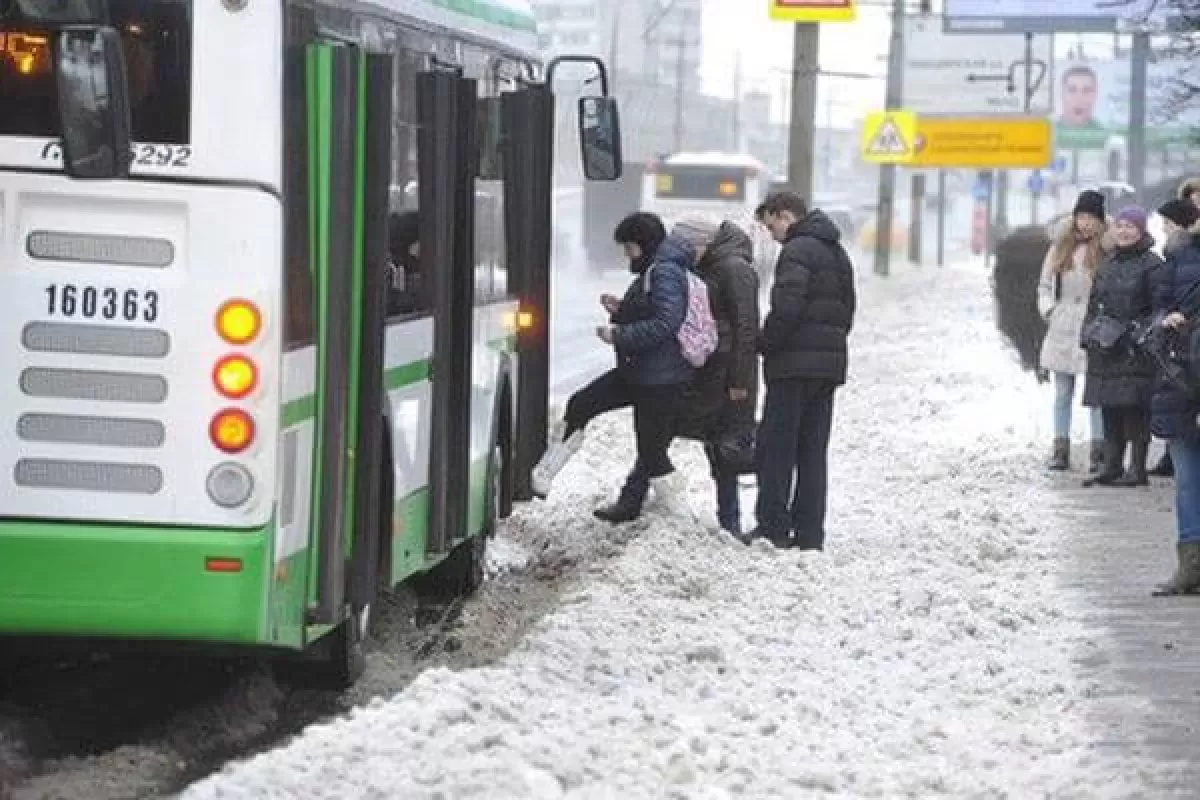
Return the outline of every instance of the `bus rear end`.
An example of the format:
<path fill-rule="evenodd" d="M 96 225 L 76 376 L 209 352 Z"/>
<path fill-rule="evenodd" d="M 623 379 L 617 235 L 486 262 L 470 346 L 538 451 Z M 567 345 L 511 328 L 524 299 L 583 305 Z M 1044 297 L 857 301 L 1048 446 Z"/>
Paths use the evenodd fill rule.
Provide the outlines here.
<path fill-rule="evenodd" d="M 694 212 L 706 212 L 722 218 L 742 219 L 749 218 L 762 198 L 760 168 L 747 159 L 731 156 L 727 158 L 675 156 L 652 166 L 644 180 L 643 209 L 659 214 L 668 224 L 683 214 Z"/>
<path fill-rule="evenodd" d="M 206 3 L 199 0 L 108 0 L 109 24 L 120 32 L 125 55 L 135 143 L 131 180 L 79 181 L 63 175 L 53 62 L 54 19 L 28 17 L 29 9 L 65 7 L 37 2 L 0 5 L 0 252 L 0 462 L 0 633 L 269 643 L 276 458 L 281 390 L 283 220 L 280 153 L 281 3 Z"/>

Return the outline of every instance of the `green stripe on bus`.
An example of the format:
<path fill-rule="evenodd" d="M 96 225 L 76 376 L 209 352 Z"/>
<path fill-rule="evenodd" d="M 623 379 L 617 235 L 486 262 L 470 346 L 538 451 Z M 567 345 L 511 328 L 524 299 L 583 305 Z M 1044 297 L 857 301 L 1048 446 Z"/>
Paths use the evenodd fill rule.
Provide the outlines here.
<path fill-rule="evenodd" d="M 532 33 L 536 32 L 536 18 L 532 15 L 485 0 L 433 0 L 434 4 L 443 8 L 470 16 L 483 21 L 518 30 Z"/>

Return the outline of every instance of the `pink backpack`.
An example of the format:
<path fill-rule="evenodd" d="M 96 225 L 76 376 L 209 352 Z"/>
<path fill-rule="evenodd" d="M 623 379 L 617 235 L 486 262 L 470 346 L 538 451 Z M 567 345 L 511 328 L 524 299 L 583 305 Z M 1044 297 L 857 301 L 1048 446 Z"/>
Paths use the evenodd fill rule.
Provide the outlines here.
<path fill-rule="evenodd" d="M 718 334 L 716 322 L 712 314 L 707 286 L 705 282 L 692 271 L 685 269 L 688 284 L 687 307 L 685 318 L 677 336 L 683 357 L 695 368 L 703 367 L 718 345 Z M 647 270 L 645 277 L 645 289 L 649 291 L 649 276 L 651 270 Z"/>

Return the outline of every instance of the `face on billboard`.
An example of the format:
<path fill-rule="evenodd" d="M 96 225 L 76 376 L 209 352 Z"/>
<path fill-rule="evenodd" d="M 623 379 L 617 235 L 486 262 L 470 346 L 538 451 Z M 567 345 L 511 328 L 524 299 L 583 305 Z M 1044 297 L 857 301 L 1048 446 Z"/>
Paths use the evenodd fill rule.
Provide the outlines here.
<path fill-rule="evenodd" d="M 1094 70 L 1085 66 L 1075 66 L 1068 69 L 1063 76 L 1061 86 L 1061 105 L 1060 124 L 1082 126 L 1093 124 L 1098 95 L 1098 78 Z"/>

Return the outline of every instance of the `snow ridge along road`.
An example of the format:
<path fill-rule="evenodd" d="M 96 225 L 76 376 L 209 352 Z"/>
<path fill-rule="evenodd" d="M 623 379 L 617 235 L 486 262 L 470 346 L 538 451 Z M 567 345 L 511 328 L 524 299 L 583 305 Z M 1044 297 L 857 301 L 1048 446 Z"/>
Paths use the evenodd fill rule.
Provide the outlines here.
<path fill-rule="evenodd" d="M 840 396 L 834 442 L 828 553 L 788 554 L 743 546 L 654 514 L 625 531 L 592 523 L 588 509 L 613 491 L 628 465 L 631 442 L 626 418 L 597 425 L 586 448 L 549 502 L 522 510 L 504 534 L 513 554 L 556 547 L 562 563 L 593 563 L 556 612 L 538 621 L 511 653 L 484 669 L 426 671 L 401 694 L 308 730 L 288 746 L 225 769 L 185 791 L 186 800 L 246 798 L 623 798 L 664 797 L 1091 798 L 1168 796 L 1145 788 L 1170 766 L 1099 750 L 1089 717 L 1101 687 L 1072 661 L 1104 634 L 1083 624 L 1080 598 L 1059 583 L 1066 522 L 1047 511 L 1051 489 L 1040 468 L 1049 397 L 1020 372 L 993 333 L 986 275 L 980 269 L 931 271 L 864 283 L 849 386 Z M 711 503 L 707 473 L 699 452 L 679 447 L 697 504 Z"/>

